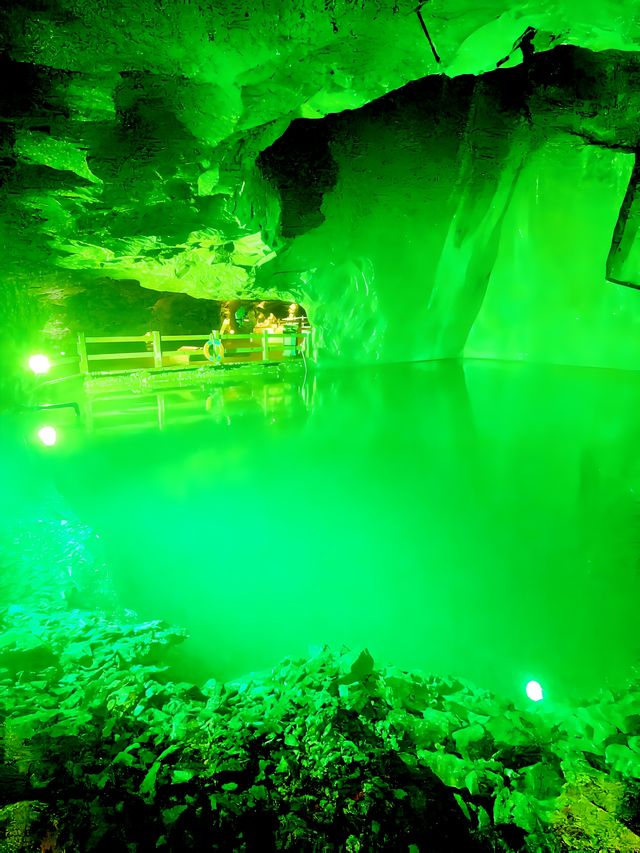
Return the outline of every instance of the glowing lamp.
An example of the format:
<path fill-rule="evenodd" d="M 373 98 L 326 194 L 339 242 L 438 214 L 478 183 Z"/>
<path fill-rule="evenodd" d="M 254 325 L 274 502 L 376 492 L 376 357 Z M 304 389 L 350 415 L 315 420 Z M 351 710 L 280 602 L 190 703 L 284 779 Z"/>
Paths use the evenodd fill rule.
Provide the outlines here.
<path fill-rule="evenodd" d="M 35 354 L 30 357 L 28 363 L 30 369 L 36 374 L 46 374 L 49 370 L 51 366 L 49 359 L 45 354 Z"/>
<path fill-rule="evenodd" d="M 43 426 L 38 432 L 38 437 L 42 443 L 46 446 L 52 446 L 56 444 L 57 440 L 57 432 L 55 428 L 51 426 Z"/>
<path fill-rule="evenodd" d="M 543 700 L 543 690 L 541 685 L 536 681 L 531 681 L 527 682 L 526 689 L 526 693 L 528 697 L 531 701 L 537 702 Z"/>

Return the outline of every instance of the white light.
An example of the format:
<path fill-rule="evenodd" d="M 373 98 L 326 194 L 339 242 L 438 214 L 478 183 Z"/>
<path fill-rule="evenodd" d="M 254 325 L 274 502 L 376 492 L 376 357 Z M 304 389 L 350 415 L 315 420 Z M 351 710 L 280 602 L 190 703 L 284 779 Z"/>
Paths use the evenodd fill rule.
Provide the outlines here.
<path fill-rule="evenodd" d="M 36 374 L 44 374 L 48 372 L 51 366 L 49 359 L 46 355 L 40 354 L 30 356 L 28 363 L 30 369 Z"/>
<path fill-rule="evenodd" d="M 535 702 L 541 701 L 543 698 L 543 690 L 541 685 L 536 681 L 531 681 L 527 682 L 526 689 L 526 693 L 529 699 Z"/>
<path fill-rule="evenodd" d="M 55 428 L 51 426 L 43 426 L 38 432 L 38 436 L 41 442 L 46 446 L 52 446 L 56 444 L 57 440 L 57 432 Z"/>

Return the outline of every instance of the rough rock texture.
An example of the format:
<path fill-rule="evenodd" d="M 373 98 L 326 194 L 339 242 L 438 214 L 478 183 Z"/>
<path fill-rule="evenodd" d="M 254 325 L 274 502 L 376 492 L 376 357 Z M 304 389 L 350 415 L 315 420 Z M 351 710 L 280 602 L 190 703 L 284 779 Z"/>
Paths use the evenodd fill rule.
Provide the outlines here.
<path fill-rule="evenodd" d="M 637 237 L 632 205 L 626 217 L 623 202 L 634 190 L 634 153 L 640 134 L 633 87 L 640 65 L 635 56 L 616 52 L 597 54 L 573 48 L 557 48 L 515 68 L 476 77 L 429 77 L 353 112 L 323 121 L 316 132 L 317 163 L 324 164 L 328 147 L 337 166 L 332 188 L 325 192 L 321 209 L 325 222 L 295 239 L 279 258 L 259 271 L 259 277 L 302 283 L 312 315 L 321 327 L 326 355 L 354 361 L 365 359 L 400 360 L 471 355 L 622 367 L 640 366 L 636 337 L 640 306 L 637 292 L 605 280 L 614 230 L 632 258 Z M 292 135 L 291 152 L 298 148 L 301 134 L 293 125 L 278 143 L 282 150 Z M 281 178 L 284 222 L 291 193 L 286 175 Z M 627 277 L 640 283 L 640 267 L 626 260 Z M 260 158 L 273 168 L 268 151 Z M 280 150 L 276 162 L 287 162 Z"/>
<path fill-rule="evenodd" d="M 55 831 L 49 823 L 50 819 L 46 813 L 47 804 L 36 801 L 25 801 L 12 802 L 0 808 L 0 832 L 3 838 L 2 847 L 3 853 L 18 853 L 31 849 L 37 849 L 37 844 L 44 853 L 54 853 L 58 849 L 55 844 Z M 0 769 L 0 786 L 2 783 L 2 773 Z"/>
<path fill-rule="evenodd" d="M 590 851 L 613 850 L 626 853 L 633 853 L 640 849 L 640 837 L 629 828 L 629 824 L 637 828 L 637 802 L 628 802 L 628 793 L 619 780 L 590 768 L 587 773 L 583 767 L 580 772 L 567 772 L 568 779 L 551 820 L 551 824 L 561 844 L 561 850 L 575 850 Z"/>
<path fill-rule="evenodd" d="M 146 288 L 218 299 L 254 296 L 297 298 L 309 305 L 328 356 L 357 362 L 472 354 L 633 366 L 632 335 L 639 317 L 637 295 L 604 279 L 639 285 L 635 156 L 640 19 L 621 0 L 593 3 L 532 2 L 520 7 L 498 0 L 475 4 L 442 0 L 420 5 L 402 0 L 325 0 L 298 4 L 161 0 L 24 0 L 1 11 L 3 78 L 13 81 L 3 96 L 0 202 L 4 281 L 67 293 L 90 278 L 132 280 Z M 294 119 L 313 120 L 311 131 L 289 127 Z"/>

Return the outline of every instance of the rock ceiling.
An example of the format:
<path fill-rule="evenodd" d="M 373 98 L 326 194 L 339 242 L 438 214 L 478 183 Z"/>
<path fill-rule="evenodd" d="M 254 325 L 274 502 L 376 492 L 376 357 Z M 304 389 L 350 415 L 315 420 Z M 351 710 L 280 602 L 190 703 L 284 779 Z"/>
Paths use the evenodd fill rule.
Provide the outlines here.
<path fill-rule="evenodd" d="M 300 3 L 167 0 L 28 0 L 9 5 L 1 14 L 3 91 L 1 212 L 5 279 L 71 285 L 92 276 L 139 281 L 146 288 L 212 298 L 304 294 L 305 274 L 279 277 L 271 273 L 296 236 L 323 219 L 301 212 L 297 229 L 284 221 L 283 198 L 287 191 L 284 172 L 265 151 L 283 137 L 295 118 L 322 122 L 323 117 L 355 110 L 430 74 L 444 79 L 510 69 L 538 54 L 569 44 L 593 51 L 636 52 L 640 44 L 640 9 L 621 0 L 509 3 L 504 0 L 437 0 L 417 6 L 414 0 L 327 0 Z M 319 210 L 325 186 L 336 180 L 325 169 L 307 168 L 299 156 L 294 171 L 302 206 Z M 635 139 L 606 138 L 606 130 L 583 110 L 580 131 L 598 144 L 635 146 Z"/>

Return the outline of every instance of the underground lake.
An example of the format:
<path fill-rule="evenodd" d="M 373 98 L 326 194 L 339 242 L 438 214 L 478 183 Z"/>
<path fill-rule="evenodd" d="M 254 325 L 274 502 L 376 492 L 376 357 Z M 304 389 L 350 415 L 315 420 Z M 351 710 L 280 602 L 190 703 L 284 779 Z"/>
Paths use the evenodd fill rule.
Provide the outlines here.
<path fill-rule="evenodd" d="M 238 678 L 323 645 L 369 648 L 375 659 L 405 667 L 461 676 L 522 702 L 529 679 L 539 680 L 549 701 L 565 702 L 590 696 L 629 677 L 640 651 L 635 613 L 640 584 L 638 555 L 640 467 L 636 455 L 640 385 L 636 373 L 475 361 L 373 367 L 303 376 L 302 371 L 276 384 L 260 376 L 174 394 L 194 400 L 188 420 L 166 394 L 164 429 L 160 430 L 153 405 L 151 420 L 134 394 L 92 425 L 65 412 L 54 447 L 40 443 L 32 420 L 21 441 L 29 443 L 33 478 L 50 482 L 73 514 L 98 534 L 117 604 L 147 619 L 164 619 L 186 628 L 190 636 L 182 651 L 183 674 L 197 680 Z M 3 488 L 19 506 L 35 486 L 6 479 Z M 56 412 L 38 412 L 38 424 L 55 422 Z"/>

